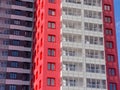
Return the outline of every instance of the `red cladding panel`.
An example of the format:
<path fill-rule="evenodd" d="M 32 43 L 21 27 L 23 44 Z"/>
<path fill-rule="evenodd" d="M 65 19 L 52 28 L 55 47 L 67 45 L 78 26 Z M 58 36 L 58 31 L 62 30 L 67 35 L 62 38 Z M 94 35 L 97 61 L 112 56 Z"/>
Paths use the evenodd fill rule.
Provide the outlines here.
<path fill-rule="evenodd" d="M 120 90 L 119 83 L 119 76 L 118 61 L 117 51 L 116 40 L 116 34 L 115 27 L 114 12 L 114 7 L 113 3 L 114 4 L 113 0 L 103 0 L 103 15 L 104 31 L 104 37 L 105 47 L 106 63 L 106 68 L 107 80 L 108 90 L 112 90 L 110 88 L 110 86 L 114 87 L 115 84 L 116 90 Z M 108 55 L 110 55 L 114 56 L 114 60 L 108 60 Z M 111 33 L 109 34 L 106 33 L 106 30 L 110 30 L 112 31 L 112 35 Z M 115 71 L 114 74 L 110 72 L 111 69 Z M 112 42 L 110 43 L 107 42 Z M 107 10 L 106 8 L 107 6 Z"/>
<path fill-rule="evenodd" d="M 31 85 L 33 90 L 60 90 L 60 0 L 36 0 L 35 5 L 36 10 L 35 13 L 35 21 L 33 43 L 33 64 L 32 71 L 33 69 L 32 85 Z M 55 37 L 50 37 L 50 36 L 54 36 Z"/>

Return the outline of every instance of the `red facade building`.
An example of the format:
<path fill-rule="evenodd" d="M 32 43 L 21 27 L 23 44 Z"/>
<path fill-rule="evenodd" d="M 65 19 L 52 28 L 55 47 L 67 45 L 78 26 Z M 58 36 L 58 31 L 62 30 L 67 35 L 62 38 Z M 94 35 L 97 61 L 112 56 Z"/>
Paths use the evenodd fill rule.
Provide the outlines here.
<path fill-rule="evenodd" d="M 116 33 L 115 28 L 114 11 L 113 0 L 35 0 L 35 12 L 34 16 L 35 20 L 33 38 L 33 47 L 32 64 L 33 62 L 32 69 L 32 75 L 31 86 L 32 90 L 119 90 L 119 76 L 118 61 L 116 41 Z"/>

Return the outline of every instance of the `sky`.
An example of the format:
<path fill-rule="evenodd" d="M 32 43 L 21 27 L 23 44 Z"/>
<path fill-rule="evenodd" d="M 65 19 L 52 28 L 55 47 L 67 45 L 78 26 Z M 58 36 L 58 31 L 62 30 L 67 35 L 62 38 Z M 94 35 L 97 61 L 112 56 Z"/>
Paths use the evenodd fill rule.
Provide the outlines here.
<path fill-rule="evenodd" d="M 118 51 L 119 63 L 119 68 L 120 66 L 120 0 L 114 0 L 115 12 L 115 16 L 116 24 L 116 28 L 117 42 Z"/>

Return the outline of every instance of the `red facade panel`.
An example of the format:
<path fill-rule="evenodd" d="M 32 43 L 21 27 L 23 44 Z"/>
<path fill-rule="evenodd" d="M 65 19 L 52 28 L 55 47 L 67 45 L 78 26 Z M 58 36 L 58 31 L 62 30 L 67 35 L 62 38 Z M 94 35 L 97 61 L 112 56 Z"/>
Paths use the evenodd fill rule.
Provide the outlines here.
<path fill-rule="evenodd" d="M 103 0 L 103 16 L 104 32 L 104 38 L 105 48 L 106 64 L 106 68 L 107 80 L 108 90 L 118 90 L 120 89 L 119 84 L 119 77 L 118 62 L 117 50 L 116 41 L 116 35 L 115 26 L 114 11 L 114 7 L 113 2 L 114 4 L 113 0 Z M 108 42 L 112 42 L 111 43 L 107 44 Z M 109 34 L 107 33 L 108 31 L 109 29 Z M 109 59 L 112 58 L 114 59 Z"/>
<path fill-rule="evenodd" d="M 36 0 L 35 5 L 36 9 L 35 14 L 35 24 L 33 42 L 34 47 L 33 48 L 33 63 L 34 63 L 32 68 L 33 72 L 33 78 L 31 83 L 33 84 L 32 89 L 35 90 L 60 90 L 60 0 L 54 1 L 56 0 Z M 54 36 L 55 37 L 50 37 L 50 35 Z"/>

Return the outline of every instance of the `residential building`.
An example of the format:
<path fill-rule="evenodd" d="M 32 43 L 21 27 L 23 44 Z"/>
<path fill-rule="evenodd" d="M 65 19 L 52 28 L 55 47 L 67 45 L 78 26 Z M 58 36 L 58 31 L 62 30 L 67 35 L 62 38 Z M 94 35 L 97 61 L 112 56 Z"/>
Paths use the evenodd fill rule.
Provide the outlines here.
<path fill-rule="evenodd" d="M 32 90 L 120 90 L 119 83 L 119 78 L 118 61 L 116 41 L 115 21 L 114 18 L 114 9 L 113 0 L 35 0 L 35 21 L 34 28 L 33 43 L 32 64 L 33 62 L 32 69 L 32 73 L 33 71 L 31 85 Z"/>
<path fill-rule="evenodd" d="M 33 13 L 33 0 L 0 0 L 0 90 L 30 90 L 30 75 L 31 69 L 30 71 L 31 61 L 31 49 L 32 31 Z"/>

